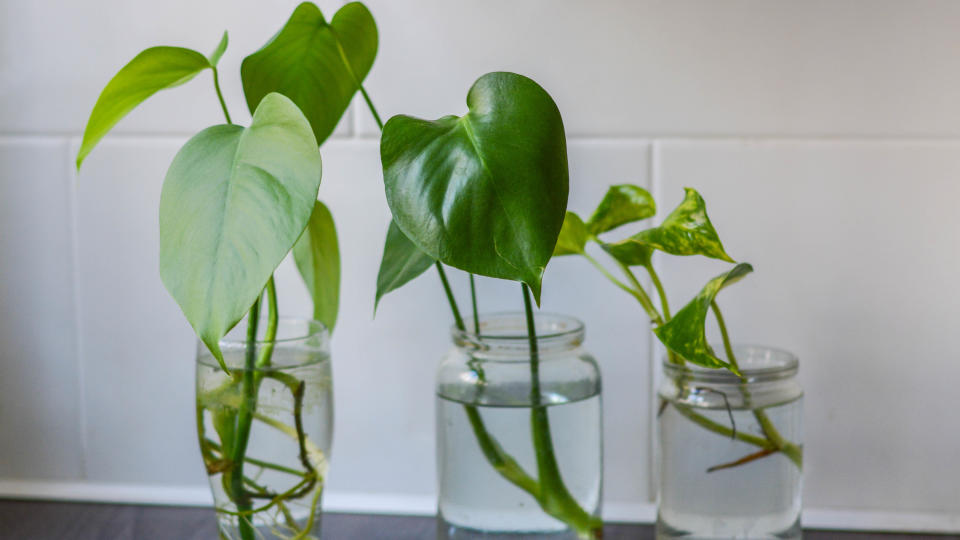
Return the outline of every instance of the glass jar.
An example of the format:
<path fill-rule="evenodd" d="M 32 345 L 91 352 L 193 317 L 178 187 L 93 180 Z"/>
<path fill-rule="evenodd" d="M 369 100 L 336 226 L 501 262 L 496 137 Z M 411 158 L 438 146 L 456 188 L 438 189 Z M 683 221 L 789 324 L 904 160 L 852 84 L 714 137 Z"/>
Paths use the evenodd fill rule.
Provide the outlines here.
<path fill-rule="evenodd" d="M 707 369 L 688 364 L 684 367 L 664 360 L 664 378 L 659 390 L 660 406 L 658 413 L 659 443 L 658 451 L 659 471 L 657 538 L 739 539 L 800 538 L 802 471 L 802 390 L 795 377 L 798 370 L 798 358 L 785 351 L 759 346 L 741 346 L 733 348 L 743 379 L 726 370 Z"/>
<path fill-rule="evenodd" d="M 260 339 L 251 345 L 247 343 L 245 320 L 238 325 L 219 343 L 230 374 L 225 373 L 204 344 L 198 343 L 196 382 L 197 423 L 200 446 L 213 495 L 221 539 L 320 539 L 320 506 L 332 436 L 333 419 L 332 390 L 328 332 L 321 322 L 302 319 L 279 319 L 275 340 L 261 341 L 268 322 L 258 324 Z M 248 356 L 255 360 L 253 369 L 246 369 Z"/>
<path fill-rule="evenodd" d="M 566 316 L 540 314 L 535 318 L 536 340 L 531 348 L 524 313 L 505 313 L 482 316 L 478 332 L 452 329 L 453 346 L 439 367 L 437 378 L 437 448 L 439 495 L 438 537 L 458 540 L 486 538 L 493 533 L 506 540 L 518 535 L 542 535 L 560 539 L 599 539 L 602 527 L 599 518 L 602 476 L 602 418 L 600 373 L 594 358 L 581 347 L 585 334 L 582 322 Z M 474 322 L 468 318 L 465 327 L 474 330 Z"/>

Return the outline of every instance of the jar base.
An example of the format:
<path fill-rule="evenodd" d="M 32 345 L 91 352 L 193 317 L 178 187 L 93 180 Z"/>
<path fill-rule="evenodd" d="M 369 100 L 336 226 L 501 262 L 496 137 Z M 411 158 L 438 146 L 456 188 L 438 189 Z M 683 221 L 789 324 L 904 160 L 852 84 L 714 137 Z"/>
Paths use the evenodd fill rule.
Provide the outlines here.
<path fill-rule="evenodd" d="M 446 521 L 440 516 L 437 520 L 437 540 L 531 540 L 535 539 L 550 540 L 579 540 L 578 535 L 570 529 L 542 531 L 517 531 L 485 530 L 473 529 L 459 526 Z"/>
<path fill-rule="evenodd" d="M 802 531 L 799 518 L 786 529 L 761 533 L 750 532 L 741 534 L 729 533 L 719 533 L 702 528 L 698 531 L 693 527 L 682 527 L 669 523 L 658 513 L 655 529 L 655 539 L 660 540 L 673 540 L 677 539 L 690 540 L 727 540 L 733 538 L 747 540 L 798 540 L 802 538 Z"/>

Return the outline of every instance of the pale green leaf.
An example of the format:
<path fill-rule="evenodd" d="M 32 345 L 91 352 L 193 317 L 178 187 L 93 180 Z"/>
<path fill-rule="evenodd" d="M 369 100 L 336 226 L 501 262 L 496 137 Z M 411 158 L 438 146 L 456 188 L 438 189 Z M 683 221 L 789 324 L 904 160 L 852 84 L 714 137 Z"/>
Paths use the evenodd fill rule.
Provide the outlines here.
<path fill-rule="evenodd" d="M 210 61 L 199 52 L 187 48 L 161 46 L 144 50 L 120 70 L 110 81 L 99 96 L 86 126 L 75 166 L 79 169 L 83 161 L 101 139 L 125 116 L 133 109 L 158 91 L 184 84 L 201 71 L 211 66 Z"/>
<path fill-rule="evenodd" d="M 306 228 L 293 249 L 295 263 L 311 295 L 314 307 L 313 318 L 323 323 L 332 334 L 338 315 L 341 272 L 337 233 L 332 215 L 327 207 L 321 201 L 316 201 L 314 209 Z"/>
<path fill-rule="evenodd" d="M 222 38 L 216 48 L 211 54 L 208 58 L 210 66 L 216 67 L 219 61 L 226 50 L 228 45 L 228 32 L 224 31 Z"/>
<path fill-rule="evenodd" d="M 198 335 L 222 365 L 223 359 L 218 342 L 249 310 L 275 269 L 303 232 L 313 211 L 321 176 L 321 164 L 316 142 L 307 120 L 290 100 L 280 94 L 272 94 L 263 100 L 255 112 L 250 127 L 219 125 L 204 130 L 189 140 L 174 158 L 163 185 L 160 204 L 160 274 L 164 284 L 181 308 Z"/>

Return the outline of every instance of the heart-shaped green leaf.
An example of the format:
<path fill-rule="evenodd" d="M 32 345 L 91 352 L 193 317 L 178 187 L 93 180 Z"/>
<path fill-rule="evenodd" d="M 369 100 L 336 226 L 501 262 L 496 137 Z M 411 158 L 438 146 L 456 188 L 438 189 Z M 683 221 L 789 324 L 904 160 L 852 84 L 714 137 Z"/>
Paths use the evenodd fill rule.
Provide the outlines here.
<path fill-rule="evenodd" d="M 462 117 L 448 116 L 432 122 L 401 115 L 389 119 L 381 137 L 381 155 L 387 200 L 399 228 L 430 257 L 473 274 L 524 282 L 530 286 L 538 303 L 542 274 L 553 252 L 563 223 L 568 193 L 568 173 L 564 130 L 560 112 L 548 93 L 535 82 L 518 74 L 498 72 L 484 75 L 474 83 L 467 96 L 468 113 Z"/>
<path fill-rule="evenodd" d="M 626 266 L 650 266 L 654 249 L 647 245 L 634 241 L 630 237 L 619 242 L 613 243 L 600 243 L 601 247 L 610 255 Z"/>
<path fill-rule="evenodd" d="M 313 318 L 321 322 L 332 332 L 336 322 L 338 313 L 341 270 L 336 227 L 329 209 L 321 201 L 316 201 L 307 226 L 293 248 L 294 261 L 311 295 L 314 307 Z"/>
<path fill-rule="evenodd" d="M 693 189 L 685 187 L 685 199 L 663 222 L 660 226 L 642 231 L 630 237 L 631 240 L 674 255 L 701 255 L 730 262 L 736 262 L 725 252 L 718 235 L 707 215 L 704 199 Z"/>
<path fill-rule="evenodd" d="M 686 360 L 708 368 L 726 368 L 738 373 L 734 366 L 717 358 L 707 341 L 705 330 L 706 320 L 711 304 L 721 289 L 737 281 L 753 270 L 751 264 L 741 263 L 729 271 L 709 281 L 695 298 L 674 315 L 670 321 L 654 330 L 655 334 L 666 347 Z"/>
<path fill-rule="evenodd" d="M 205 129 L 189 140 L 176 155 L 167 173 L 160 200 L 160 274 L 163 282 L 199 336 L 222 365 L 223 361 L 218 342 L 247 312 L 276 268 L 303 232 L 314 208 L 321 175 L 320 155 L 308 121 L 290 100 L 280 94 L 270 94 L 255 111 L 250 127 L 219 125 Z"/>
<path fill-rule="evenodd" d="M 415 245 L 410 240 L 397 226 L 395 222 L 391 221 L 386 238 L 383 255 L 378 275 L 375 305 L 375 310 L 381 298 L 388 293 L 399 288 L 419 276 L 434 264 L 434 260 Z"/>
<path fill-rule="evenodd" d="M 187 48 L 162 46 L 145 49 L 120 70 L 108 83 L 98 98 L 86 126 L 75 166 L 79 169 L 83 161 L 101 139 L 125 116 L 133 109 L 158 91 L 178 86 L 187 82 L 201 71 L 212 66 L 209 60 L 201 53 Z M 225 48 L 226 34 L 220 44 Z"/>
<path fill-rule="evenodd" d="M 644 188 L 629 184 L 611 186 L 586 225 L 589 232 L 595 235 L 611 230 L 622 225 L 652 217 L 656 211 L 656 206 L 652 196 Z"/>
<path fill-rule="evenodd" d="M 253 111 L 264 96 L 271 92 L 278 92 L 288 97 L 298 105 L 310 122 L 319 145 L 322 144 L 333 131 L 373 64 L 377 52 L 378 36 L 376 25 L 368 9 L 359 2 L 348 3 L 340 9 L 328 23 L 317 6 L 307 1 L 298 6 L 282 29 L 258 51 L 245 58 L 241 67 L 242 84 L 249 109 Z"/>
<path fill-rule="evenodd" d="M 567 211 L 565 217 L 554 251 L 553 255 L 558 256 L 580 254 L 584 253 L 585 246 L 590 237 L 589 233 L 586 226 L 580 217 L 575 212 Z"/>

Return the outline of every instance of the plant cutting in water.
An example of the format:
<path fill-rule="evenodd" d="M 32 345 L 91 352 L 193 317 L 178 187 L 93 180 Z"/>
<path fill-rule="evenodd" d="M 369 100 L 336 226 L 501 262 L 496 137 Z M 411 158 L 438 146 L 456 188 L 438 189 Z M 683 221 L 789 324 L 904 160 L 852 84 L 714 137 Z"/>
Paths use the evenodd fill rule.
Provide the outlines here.
<path fill-rule="evenodd" d="M 162 281 L 227 377 L 221 386 L 197 394 L 197 425 L 202 454 L 210 477 L 218 475 L 232 508 L 217 506 L 218 513 L 234 516 L 239 537 L 248 540 L 260 537 L 253 520 L 275 524 L 271 531 L 279 537 L 311 538 L 326 470 L 326 459 L 320 446 L 309 438 L 301 426 L 306 382 L 272 364 L 278 325 L 278 304 L 273 272 L 290 251 L 313 299 L 315 318 L 332 330 L 338 311 L 340 265 L 336 231 L 330 211 L 317 198 L 321 177 L 321 158 L 317 148 L 330 136 L 374 62 L 378 40 L 376 26 L 368 10 L 360 3 L 345 4 L 328 23 L 315 4 L 304 3 L 297 7 L 284 27 L 260 49 L 244 59 L 241 69 L 243 91 L 253 119 L 247 128 L 233 124 L 220 88 L 217 65 L 228 44 L 227 33 L 209 57 L 187 48 L 162 46 L 142 51 L 113 77 L 101 94 L 87 123 L 77 161 L 78 168 L 97 143 L 130 111 L 158 91 L 184 84 L 203 71 L 211 70 L 213 87 L 226 122 L 200 131 L 179 150 L 167 172 L 160 199 L 160 273 Z M 288 437 L 295 445 L 299 469 L 247 456 L 253 422 L 259 422 Z M 258 411 L 258 400 L 266 378 L 290 393 L 292 406 L 283 421 Z M 229 366 L 219 342 L 243 318 L 247 318 L 246 351 L 239 366 Z M 287 474 L 290 484 L 277 490 L 256 481 L 265 470 Z M 294 502 L 309 508 L 304 524 L 296 522 L 288 508 Z M 208 416 L 216 433 L 204 432 Z M 267 327 L 258 332 L 262 317 Z"/>
<path fill-rule="evenodd" d="M 521 282 L 530 358 L 530 428 L 537 470 L 526 470 L 488 430 L 478 407 L 468 404 L 463 406 L 483 456 L 504 481 L 529 494 L 544 512 L 568 526 L 582 538 L 600 538 L 602 525 L 598 517 L 585 510 L 571 493 L 558 466 L 547 409 L 540 390 L 539 357 L 532 302 L 539 303 L 542 274 L 553 253 L 563 224 L 568 192 L 566 144 L 561 114 L 550 96 L 533 81 L 518 74 L 498 72 L 484 75 L 473 84 L 467 96 L 468 112 L 462 116 L 448 116 L 432 121 L 396 115 L 383 126 L 381 154 L 387 200 L 393 215 L 378 276 L 377 299 L 417 277 L 433 265 L 438 271 L 458 329 L 466 327 L 444 271 L 444 264 L 470 273 L 475 333 L 480 334 L 473 275 Z M 484 372 L 478 367 L 476 375 L 482 380 Z"/>
<path fill-rule="evenodd" d="M 612 242 L 599 237 L 618 227 L 653 217 L 657 209 L 652 196 L 642 187 L 625 184 L 611 186 L 590 218 L 586 222 L 573 212 L 567 212 L 554 255 L 578 255 L 584 257 L 609 280 L 638 301 L 653 325 L 653 332 L 668 350 L 668 361 L 679 366 L 689 362 L 706 368 L 727 369 L 742 380 L 741 387 L 748 408 L 750 399 L 746 379 L 742 376 L 716 296 L 723 288 L 736 282 L 752 271 L 751 265 L 734 261 L 725 251 L 717 233 L 707 216 L 705 201 L 695 190 L 687 188 L 684 200 L 659 226 L 646 229 L 624 239 Z M 700 255 L 736 264 L 730 270 L 710 280 L 688 304 L 672 315 L 664 288 L 652 262 L 654 251 L 680 256 Z M 673 403 L 679 413 L 699 426 L 723 436 L 736 439 L 756 447 L 756 451 L 732 462 L 714 465 L 708 472 L 741 466 L 773 454 L 781 453 L 800 469 L 802 465 L 802 446 L 785 439 L 761 407 L 751 411 L 762 431 L 762 437 L 738 431 L 730 412 L 730 426 L 717 423 L 683 404 Z M 706 339 L 706 323 L 711 310 L 717 322 L 725 351 L 725 361 L 717 355 Z M 588 243 L 595 243 L 606 252 L 624 275 L 626 282 L 619 279 L 585 249 Z M 632 267 L 643 267 L 659 297 L 659 310 L 634 273 Z M 660 415 L 669 403 L 663 399 L 660 408 Z"/>

